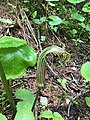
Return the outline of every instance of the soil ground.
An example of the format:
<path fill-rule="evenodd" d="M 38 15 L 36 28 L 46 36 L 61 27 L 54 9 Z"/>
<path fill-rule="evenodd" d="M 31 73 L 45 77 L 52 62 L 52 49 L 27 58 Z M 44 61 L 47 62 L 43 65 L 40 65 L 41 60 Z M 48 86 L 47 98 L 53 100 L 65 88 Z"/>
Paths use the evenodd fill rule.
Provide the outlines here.
<path fill-rule="evenodd" d="M 26 41 L 27 39 L 28 44 L 34 47 L 38 55 L 40 52 L 40 45 L 42 49 L 50 45 L 54 45 L 53 44 L 61 46 L 63 43 L 65 46 L 66 51 L 70 53 L 70 59 L 65 67 L 61 68 L 57 58 L 57 56 L 53 55 L 47 56 L 47 61 L 50 67 L 47 67 L 46 76 L 46 80 L 44 88 L 41 91 L 35 110 L 34 110 L 36 118 L 37 120 L 37 113 L 39 114 L 38 110 L 39 112 L 42 108 L 43 109 L 41 104 L 40 101 L 41 96 L 44 97 L 46 97 L 48 101 L 47 110 L 48 108 L 50 109 L 54 112 L 56 111 L 60 113 L 64 118 L 66 120 L 90 120 L 90 108 L 86 105 L 85 100 L 85 96 L 90 96 L 90 91 L 85 93 L 89 88 L 90 90 L 90 84 L 87 85 L 87 88 L 85 88 L 84 79 L 81 77 L 80 72 L 81 65 L 85 62 L 90 58 L 90 46 L 83 44 L 76 44 L 70 40 L 66 40 L 66 41 L 62 39 L 62 35 L 59 35 L 58 37 L 59 41 L 56 39 L 54 35 L 53 36 L 49 34 L 48 36 L 48 40 L 47 40 L 44 42 L 39 42 L 39 45 L 37 45 L 33 37 L 32 38 L 32 34 L 28 29 L 28 25 L 27 27 L 26 23 L 22 23 L 21 19 L 16 18 L 16 16 L 15 11 L 12 11 L 12 8 L 8 5 L 3 2 L 2 1 L 2 5 L 0 2 L 0 17 L 6 19 L 13 19 L 15 22 L 17 19 L 18 26 L 10 25 L 4 23 L 0 23 L 0 37 L 7 35 L 25 39 Z M 13 84 L 13 93 L 17 89 L 21 87 L 29 90 L 36 94 L 37 90 L 36 71 L 37 70 L 36 66 L 33 68 L 28 68 L 26 74 L 26 75 L 21 78 L 14 81 Z M 66 79 L 67 81 L 67 87 L 65 90 L 57 80 L 59 76 L 62 79 Z M 12 112 L 10 108 L 9 109 L 5 109 L 4 112 L 9 120 L 12 120 Z M 68 97 L 68 96 L 72 96 L 73 98 L 72 104 L 66 102 Z M 3 91 L 3 86 L 0 80 L 0 95 Z M 38 38 L 38 32 L 37 28 L 35 32 L 36 38 Z"/>

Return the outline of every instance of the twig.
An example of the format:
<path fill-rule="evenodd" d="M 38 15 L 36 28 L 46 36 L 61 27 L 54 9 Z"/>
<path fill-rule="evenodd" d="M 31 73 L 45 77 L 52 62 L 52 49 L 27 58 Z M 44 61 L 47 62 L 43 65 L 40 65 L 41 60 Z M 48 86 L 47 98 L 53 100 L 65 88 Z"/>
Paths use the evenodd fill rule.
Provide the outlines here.
<path fill-rule="evenodd" d="M 72 104 L 75 99 L 81 96 L 81 95 L 86 93 L 90 91 L 90 90 L 84 91 L 83 93 L 83 89 L 82 91 L 79 92 L 81 93 L 76 94 L 78 95 L 73 98 L 72 99 L 72 100 L 69 105 L 68 108 L 68 118 L 70 115 L 70 109 Z"/>
<path fill-rule="evenodd" d="M 47 67 L 48 67 L 55 76 L 59 76 L 58 75 L 57 73 L 53 71 L 52 67 L 47 63 L 49 62 L 46 62 Z"/>
<path fill-rule="evenodd" d="M 30 22 L 25 12 L 23 10 L 24 17 L 26 18 L 26 22 L 25 20 L 27 27 L 28 25 L 28 28 L 32 34 L 33 37 L 37 45 L 38 45 L 38 42 L 35 36 L 35 34 L 32 27 Z"/>
<path fill-rule="evenodd" d="M 38 41 L 40 49 L 41 52 L 42 50 L 42 48 L 40 40 L 40 35 L 39 28 L 37 32 L 38 32 Z"/>

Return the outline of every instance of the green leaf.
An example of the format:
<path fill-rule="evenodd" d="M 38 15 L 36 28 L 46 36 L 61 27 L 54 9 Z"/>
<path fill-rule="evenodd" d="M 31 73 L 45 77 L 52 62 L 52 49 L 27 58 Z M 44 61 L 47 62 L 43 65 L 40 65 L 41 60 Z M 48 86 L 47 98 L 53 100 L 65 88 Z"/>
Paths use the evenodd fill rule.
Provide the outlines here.
<path fill-rule="evenodd" d="M 81 68 L 81 74 L 86 80 L 86 82 L 90 81 L 90 62 L 87 62 L 83 64 Z"/>
<path fill-rule="evenodd" d="M 33 105 L 35 98 L 33 93 L 28 90 L 20 88 L 21 89 L 18 89 L 15 93 L 16 98 L 20 99 L 21 100 L 23 101 L 18 102 L 17 107 L 18 112 L 21 108 L 24 109 L 28 110 L 26 109 L 31 110 L 32 110 Z"/>
<path fill-rule="evenodd" d="M 86 104 L 87 104 L 89 108 L 90 106 L 90 97 L 85 97 Z"/>
<path fill-rule="evenodd" d="M 15 24 L 13 20 L 9 19 L 0 18 L 0 22 L 6 23 L 9 24 Z"/>
<path fill-rule="evenodd" d="M 47 20 L 46 17 L 42 17 L 39 19 L 33 19 L 33 20 L 35 23 L 40 25 L 41 24 Z"/>
<path fill-rule="evenodd" d="M 21 108 L 26 110 L 30 110 L 31 112 L 33 105 L 33 101 L 31 104 L 30 101 L 21 101 L 17 103 L 17 111 L 21 110 Z M 30 99 L 30 98 L 29 97 L 29 99 Z"/>
<path fill-rule="evenodd" d="M 88 2 L 85 4 L 84 5 L 82 9 L 82 11 L 87 12 L 85 13 L 90 13 L 90 2 Z"/>
<path fill-rule="evenodd" d="M 40 19 L 33 19 L 33 22 L 37 24 L 41 24 Z"/>
<path fill-rule="evenodd" d="M 54 112 L 53 116 L 53 120 L 64 120 L 60 114 L 58 112 Z"/>
<path fill-rule="evenodd" d="M 22 76 L 28 66 L 29 66 L 33 67 L 36 63 L 36 58 L 37 58 L 36 54 L 34 50 L 31 46 L 23 45 L 25 46 L 21 46 L 17 48 L 12 48 L 14 47 L 10 48 L 1 48 L 0 51 L 0 61 L 2 65 L 7 79 L 14 79 L 18 77 Z"/>
<path fill-rule="evenodd" d="M 86 19 L 80 14 L 78 14 L 78 12 L 72 12 L 71 17 L 72 18 L 82 22 Z"/>
<path fill-rule="evenodd" d="M 34 100 L 34 94 L 28 90 L 20 88 L 21 89 L 18 89 L 15 93 L 16 98 L 21 99 L 19 100 L 27 101 L 33 104 Z"/>
<path fill-rule="evenodd" d="M 46 110 L 48 111 L 41 112 L 40 116 L 38 117 L 41 118 L 53 118 L 53 115 L 51 110 Z"/>
<path fill-rule="evenodd" d="M 79 23 L 80 27 L 81 25 L 83 29 L 84 28 L 86 31 L 90 31 L 90 24 Z"/>
<path fill-rule="evenodd" d="M 48 19 L 51 19 L 49 22 L 50 25 L 52 26 L 61 24 L 62 22 L 61 18 L 57 17 L 59 16 L 54 16 L 52 15 L 48 17 L 50 18 Z"/>
<path fill-rule="evenodd" d="M 17 38 L 9 36 L 5 36 L 1 38 L 0 39 L 0 48 L 5 48 L 18 47 L 26 44 L 26 41 L 22 39 Z"/>
<path fill-rule="evenodd" d="M 66 0 L 69 2 L 75 4 L 85 1 L 86 0 Z"/>
<path fill-rule="evenodd" d="M 70 29 L 70 33 L 73 35 L 74 35 L 78 32 L 77 31 L 76 29 L 72 29 L 71 31 Z"/>
<path fill-rule="evenodd" d="M 41 24 L 42 23 L 46 21 L 46 17 L 41 17 L 40 20 Z"/>
<path fill-rule="evenodd" d="M 5 117 L 6 116 L 0 113 L 0 120 L 7 120 L 7 118 Z"/>
<path fill-rule="evenodd" d="M 53 31 L 57 32 L 58 28 L 59 27 L 50 26 L 52 30 L 55 30 Z"/>
<path fill-rule="evenodd" d="M 50 2 L 51 1 L 53 2 L 54 1 L 60 1 L 58 0 L 47 0 L 45 0 Z"/>
<path fill-rule="evenodd" d="M 34 120 L 34 116 L 33 112 L 27 109 L 26 111 L 26 109 L 22 109 L 22 106 L 21 109 L 18 111 L 17 112 L 14 120 Z"/>
<path fill-rule="evenodd" d="M 67 80 L 63 79 L 57 79 L 57 80 L 66 90 L 66 84 Z"/>
<path fill-rule="evenodd" d="M 33 12 L 32 16 L 34 19 L 37 15 L 37 11 L 36 11 L 34 12 Z"/>

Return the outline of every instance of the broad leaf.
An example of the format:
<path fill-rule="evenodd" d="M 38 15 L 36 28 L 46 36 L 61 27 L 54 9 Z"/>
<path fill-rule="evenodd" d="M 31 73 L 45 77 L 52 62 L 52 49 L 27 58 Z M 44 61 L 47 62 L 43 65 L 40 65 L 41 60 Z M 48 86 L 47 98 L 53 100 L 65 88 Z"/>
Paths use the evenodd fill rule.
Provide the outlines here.
<path fill-rule="evenodd" d="M 53 115 L 51 110 L 46 110 L 48 111 L 41 112 L 40 116 L 38 117 L 41 118 L 53 118 Z"/>
<path fill-rule="evenodd" d="M 34 101 L 34 94 L 28 90 L 20 88 L 21 89 L 18 89 L 15 93 L 16 98 L 21 99 L 21 100 L 30 102 L 32 105 Z"/>
<path fill-rule="evenodd" d="M 21 101 L 17 103 L 17 108 L 18 112 L 22 107 L 22 109 L 31 110 L 32 109 L 35 98 L 33 93 L 28 90 L 20 88 L 21 89 L 18 89 L 15 93 L 16 98 L 20 99 Z"/>
<path fill-rule="evenodd" d="M 86 104 L 87 104 L 89 108 L 90 106 L 90 97 L 85 97 Z"/>
<path fill-rule="evenodd" d="M 0 39 L 0 48 L 5 48 L 18 47 L 26 44 L 26 41 L 22 39 L 17 38 L 9 36 L 5 36 L 1 38 Z"/>
<path fill-rule="evenodd" d="M 54 16 L 52 15 L 48 17 L 50 18 L 48 19 L 51 19 L 49 22 L 50 25 L 52 26 L 61 24 L 62 22 L 61 18 L 57 17 L 59 16 Z"/>
<path fill-rule="evenodd" d="M 73 12 L 71 15 L 72 18 L 82 22 L 86 19 L 80 14 L 78 14 L 78 12 Z"/>
<path fill-rule="evenodd" d="M 33 106 L 33 102 L 30 103 L 30 101 L 21 101 L 17 103 L 17 111 L 21 110 L 22 109 L 28 110 L 31 111 Z M 30 99 L 30 98 L 29 97 L 29 99 Z"/>
<path fill-rule="evenodd" d="M 7 120 L 7 118 L 5 117 L 6 116 L 0 113 L 0 120 Z"/>
<path fill-rule="evenodd" d="M 14 79 L 18 77 L 22 76 L 28 66 L 29 66 L 33 67 L 36 63 L 36 54 L 34 50 L 31 46 L 23 45 L 25 46 L 21 46 L 17 48 L 14 48 L 14 47 L 7 49 L 9 48 L 2 49 L 4 48 L 0 49 L 0 61 L 2 65 L 7 79 Z"/>
<path fill-rule="evenodd" d="M 86 82 L 90 81 L 90 62 L 87 62 L 83 64 L 81 68 L 81 74 L 86 80 Z"/>
<path fill-rule="evenodd" d="M 18 111 L 17 112 L 14 120 L 34 120 L 34 116 L 33 112 L 27 109 L 26 111 L 26 109 L 22 109 L 22 106 L 21 109 Z"/>
<path fill-rule="evenodd" d="M 53 120 L 64 120 L 60 114 L 58 112 L 54 112 L 53 116 Z"/>
<path fill-rule="evenodd" d="M 89 13 L 90 13 L 90 2 L 88 2 L 83 6 L 82 11 Z"/>
<path fill-rule="evenodd" d="M 66 0 L 69 2 L 75 4 L 85 1 L 86 0 Z"/>

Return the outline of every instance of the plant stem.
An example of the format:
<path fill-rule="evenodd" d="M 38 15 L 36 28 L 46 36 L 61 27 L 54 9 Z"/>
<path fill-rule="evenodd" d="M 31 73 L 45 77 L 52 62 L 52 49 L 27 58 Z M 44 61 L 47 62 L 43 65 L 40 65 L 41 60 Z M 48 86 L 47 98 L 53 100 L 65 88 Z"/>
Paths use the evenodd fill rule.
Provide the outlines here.
<path fill-rule="evenodd" d="M 38 97 L 40 93 L 40 91 L 42 87 L 38 87 L 38 90 L 36 94 L 36 99 L 35 97 L 34 103 L 32 108 L 32 112 L 33 111 L 36 104 L 36 102 L 38 99 Z"/>
<path fill-rule="evenodd" d="M 14 100 L 11 92 L 9 87 L 8 82 L 6 79 L 6 78 L 1 62 L 0 64 L 0 75 L 2 80 L 3 86 L 4 84 L 4 89 L 9 100 L 9 102 L 13 111 L 14 116 L 16 112 L 16 108 Z"/>

